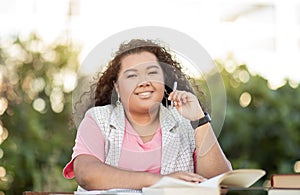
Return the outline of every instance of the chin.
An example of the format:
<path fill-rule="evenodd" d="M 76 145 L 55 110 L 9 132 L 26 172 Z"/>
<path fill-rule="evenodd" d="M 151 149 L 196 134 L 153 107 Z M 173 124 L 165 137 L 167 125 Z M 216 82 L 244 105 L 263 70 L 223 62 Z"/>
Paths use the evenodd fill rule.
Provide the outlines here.
<path fill-rule="evenodd" d="M 160 105 L 160 103 L 154 103 L 150 104 L 146 105 L 147 104 L 141 105 L 142 109 L 149 110 L 158 109 Z"/>
<path fill-rule="evenodd" d="M 160 102 L 154 102 L 150 103 L 140 103 L 142 104 L 134 103 L 132 104 L 131 108 L 134 108 L 131 110 L 134 110 L 138 112 L 149 112 L 159 109 L 160 105 Z"/>

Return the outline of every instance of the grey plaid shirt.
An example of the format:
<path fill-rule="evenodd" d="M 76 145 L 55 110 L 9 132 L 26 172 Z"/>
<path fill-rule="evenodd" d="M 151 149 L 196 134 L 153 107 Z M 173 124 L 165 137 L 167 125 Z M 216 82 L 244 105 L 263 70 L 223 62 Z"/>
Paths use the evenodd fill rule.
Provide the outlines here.
<path fill-rule="evenodd" d="M 195 149 L 194 130 L 191 125 L 189 120 L 182 117 L 175 108 L 168 109 L 162 105 L 160 107 L 160 122 L 162 130 L 162 151 L 161 174 L 168 174 L 177 171 L 183 171 L 194 172 L 194 165 L 193 154 Z M 120 103 L 116 106 L 110 105 L 92 108 L 88 111 L 96 122 L 105 138 L 105 163 L 117 167 L 120 157 L 125 126 L 125 118 L 124 109 Z"/>

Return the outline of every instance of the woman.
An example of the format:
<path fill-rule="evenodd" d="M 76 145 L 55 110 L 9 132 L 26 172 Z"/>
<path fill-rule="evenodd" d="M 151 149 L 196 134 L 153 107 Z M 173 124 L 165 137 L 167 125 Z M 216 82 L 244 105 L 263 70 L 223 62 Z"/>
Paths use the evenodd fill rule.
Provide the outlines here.
<path fill-rule="evenodd" d="M 231 170 L 231 166 L 222 151 L 214 134 L 207 115 L 203 110 L 187 79 L 181 70 L 180 64 L 173 59 L 171 54 L 163 47 L 149 40 L 132 40 L 127 43 L 123 43 L 105 71 L 98 80 L 95 95 L 95 106 L 88 110 L 78 129 L 76 140 L 71 161 L 64 167 L 64 177 L 69 178 L 75 178 L 79 185 L 86 190 L 121 188 L 138 189 L 152 185 L 164 176 L 168 176 L 192 182 L 201 182 L 209 178 Z M 197 120 L 201 123 L 194 129 L 190 123 Z M 172 89 L 175 82 L 177 82 L 177 89 Z"/>

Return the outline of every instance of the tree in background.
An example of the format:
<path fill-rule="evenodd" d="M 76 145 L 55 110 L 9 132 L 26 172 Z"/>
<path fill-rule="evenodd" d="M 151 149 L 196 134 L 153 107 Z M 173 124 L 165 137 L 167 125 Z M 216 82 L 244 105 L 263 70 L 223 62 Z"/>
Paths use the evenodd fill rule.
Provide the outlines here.
<path fill-rule="evenodd" d="M 247 65 L 239 65 L 231 59 L 223 61 L 216 61 L 220 66 L 227 93 L 227 107 L 226 116 L 222 132 L 219 138 L 222 146 L 232 163 L 234 168 L 260 168 L 268 171 L 265 179 L 269 179 L 271 174 L 276 173 L 294 173 L 294 163 L 300 160 L 300 86 L 287 80 L 286 84 L 276 90 L 270 88 L 268 82 L 262 77 L 258 75 L 251 75 L 246 66 Z M 234 64 L 226 68 L 226 63 Z"/>
<path fill-rule="evenodd" d="M 72 98 L 71 93 L 76 85 L 79 49 L 77 49 L 72 45 L 62 39 L 52 44 L 45 44 L 37 35 L 33 34 L 24 41 L 19 37 L 10 40 L 6 39 L 1 40 L 0 49 L 0 141 L 0 189 L 7 194 L 21 194 L 24 190 L 47 191 L 61 191 L 74 189 L 74 181 L 65 180 L 62 176 L 62 165 L 66 163 L 69 159 L 71 154 L 71 149 L 74 143 L 75 129 L 70 128 L 69 123 L 71 119 L 72 107 Z"/>

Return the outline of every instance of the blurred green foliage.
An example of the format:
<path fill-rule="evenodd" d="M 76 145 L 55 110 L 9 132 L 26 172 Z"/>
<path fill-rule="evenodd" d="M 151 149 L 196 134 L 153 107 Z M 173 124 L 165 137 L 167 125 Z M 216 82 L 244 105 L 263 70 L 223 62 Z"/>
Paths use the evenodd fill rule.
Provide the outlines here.
<path fill-rule="evenodd" d="M 72 106 L 72 89 L 76 83 L 76 77 L 78 65 L 78 59 L 79 49 L 62 39 L 50 44 L 46 44 L 37 35 L 33 34 L 24 40 L 19 37 L 5 39 L 1 39 L 0 52 L 0 76 L 1 82 L 0 89 L 1 97 L 0 108 L 2 112 L 1 119 L 1 148 L 2 157 L 0 162 L 0 166 L 4 168 L 3 173 L 0 172 L 0 189 L 7 194 L 21 194 L 24 190 L 47 191 L 60 191 L 69 190 L 75 186 L 73 181 L 65 180 L 62 176 L 62 166 L 69 160 L 71 149 L 74 143 L 75 129 L 71 129 L 69 125 L 71 120 Z"/>
<path fill-rule="evenodd" d="M 7 40 L 0 39 L 0 150 L 0 190 L 7 194 L 21 194 L 24 190 L 45 191 L 73 191 L 76 187 L 75 181 L 64 179 L 62 175 L 62 168 L 70 159 L 76 131 L 68 125 L 72 116 L 72 91 L 76 84 L 78 64 L 78 56 L 80 49 L 62 39 L 47 45 L 38 36 L 34 35 L 22 41 L 19 37 Z M 269 178 L 271 173 L 291 173 L 295 162 L 300 159 L 300 87 L 296 85 L 292 87 L 289 82 L 276 90 L 270 89 L 266 80 L 258 75 L 251 75 L 246 66 L 237 64 L 231 59 L 216 61 L 223 77 L 227 95 L 227 106 L 225 122 L 219 138 L 220 143 L 224 151 L 231 162 L 234 168 L 260 168 L 266 170 L 268 174 L 265 179 Z M 229 62 L 234 65 L 228 67 Z"/>
<path fill-rule="evenodd" d="M 294 166 L 295 162 L 300 160 L 300 86 L 287 80 L 284 85 L 276 89 L 271 89 L 267 80 L 259 75 L 251 75 L 246 65 L 239 65 L 232 59 L 228 59 L 224 61 L 219 60 L 217 63 L 221 69 L 221 73 L 224 81 L 227 95 L 227 108 L 225 122 L 221 133 L 219 139 L 223 149 L 231 161 L 234 168 L 260 168 L 266 170 L 267 173 L 264 179 L 269 179 L 271 174 L 278 173 L 294 173 Z M 235 64 L 230 71 L 225 69 L 226 63 Z"/>

